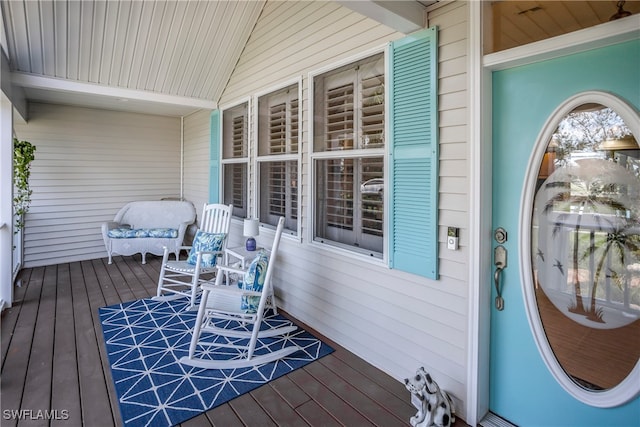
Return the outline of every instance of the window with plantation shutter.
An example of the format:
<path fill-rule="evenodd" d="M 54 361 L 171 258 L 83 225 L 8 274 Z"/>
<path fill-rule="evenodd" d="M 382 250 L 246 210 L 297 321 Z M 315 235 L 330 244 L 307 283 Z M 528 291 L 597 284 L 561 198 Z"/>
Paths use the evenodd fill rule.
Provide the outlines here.
<path fill-rule="evenodd" d="M 327 150 L 332 150 L 353 149 L 354 121 L 354 94 L 353 83 L 341 86 L 328 88 L 326 94 L 326 122 Z"/>
<path fill-rule="evenodd" d="M 431 28 L 391 43 L 389 63 L 390 99 L 390 178 L 391 226 L 389 263 L 391 267 L 433 279 L 438 279 L 438 179 L 437 68 L 437 28 Z"/>
<path fill-rule="evenodd" d="M 249 153 L 248 149 L 249 111 L 248 101 L 222 111 L 222 157 L 221 161 L 222 167 L 223 190 L 222 199 L 224 204 L 234 204 L 233 216 L 241 218 L 247 217 L 248 169 Z"/>
<path fill-rule="evenodd" d="M 298 184 L 299 178 L 298 173 L 299 155 L 298 151 L 299 137 L 299 84 L 297 83 L 258 98 L 258 155 L 257 160 L 259 171 L 259 194 L 258 215 L 262 223 L 276 226 L 279 217 L 285 216 L 285 230 L 292 234 L 298 234 Z"/>
<path fill-rule="evenodd" d="M 381 147 L 384 143 L 384 116 L 385 112 L 384 105 L 384 75 L 375 75 L 362 81 L 362 112 L 361 131 L 364 140 L 363 145 L 368 148 Z"/>
<path fill-rule="evenodd" d="M 246 125 L 244 116 L 237 116 L 233 118 L 233 126 L 231 138 L 232 150 L 232 158 L 241 158 L 247 156 L 246 149 Z"/>
<path fill-rule="evenodd" d="M 378 54 L 353 64 L 313 77 L 314 96 L 313 111 L 314 123 L 312 156 L 314 176 L 314 240 L 320 242 L 348 248 L 372 256 L 381 258 L 383 254 L 384 220 L 385 87 L 384 54 Z"/>
<path fill-rule="evenodd" d="M 287 107 L 286 103 L 281 103 L 269 107 L 269 148 L 270 154 L 280 154 L 286 152 L 287 132 Z"/>

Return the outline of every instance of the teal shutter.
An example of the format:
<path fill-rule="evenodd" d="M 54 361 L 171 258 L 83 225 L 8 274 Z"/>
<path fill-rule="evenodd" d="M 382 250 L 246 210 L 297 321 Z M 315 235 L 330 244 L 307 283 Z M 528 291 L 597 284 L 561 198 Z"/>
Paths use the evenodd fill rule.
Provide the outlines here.
<path fill-rule="evenodd" d="M 391 43 L 389 67 L 390 85 L 390 176 L 391 199 L 390 220 L 391 224 L 390 251 L 390 267 L 434 279 L 438 279 L 438 162 L 437 91 L 437 28 L 433 27 Z"/>
<path fill-rule="evenodd" d="M 209 203 L 220 203 L 220 196 L 219 192 L 220 186 L 220 168 L 221 120 L 221 114 L 219 110 L 215 110 L 211 112 L 210 123 L 210 173 L 209 177 L 210 181 L 209 188 Z"/>

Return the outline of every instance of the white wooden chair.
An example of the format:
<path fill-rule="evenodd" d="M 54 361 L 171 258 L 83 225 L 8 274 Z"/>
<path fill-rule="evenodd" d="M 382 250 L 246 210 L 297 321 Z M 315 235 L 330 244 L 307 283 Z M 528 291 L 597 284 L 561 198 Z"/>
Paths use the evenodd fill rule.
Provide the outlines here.
<path fill-rule="evenodd" d="M 182 246 L 177 249 L 189 251 L 186 259 L 178 259 L 169 262 L 169 250 L 165 247 L 158 284 L 156 299 L 173 299 L 185 296 L 190 298 L 189 310 L 194 308 L 200 285 L 207 280 L 213 280 L 212 276 L 204 280 L 200 276 L 210 273 L 215 273 L 217 264 L 225 249 L 228 236 L 233 205 L 211 204 L 205 204 L 203 210 L 199 228 L 194 237 L 192 246 Z"/>
<path fill-rule="evenodd" d="M 271 283 L 272 276 L 285 219 L 280 217 L 270 255 L 265 250 L 259 253 L 246 271 L 225 265 L 219 265 L 215 283 L 206 283 L 202 285 L 203 293 L 189 349 L 189 355 L 181 358 L 180 362 L 187 365 L 203 368 L 214 369 L 239 368 L 259 365 L 271 362 L 287 356 L 299 350 L 296 344 L 288 344 L 283 339 L 279 344 L 280 348 L 259 354 L 254 353 L 259 338 L 270 338 L 289 334 L 298 328 L 289 321 L 279 326 L 269 326 L 268 322 L 263 322 L 264 314 L 267 309 L 267 301 L 272 294 Z M 233 286 L 222 285 L 223 272 L 244 274 L 243 285 Z"/>

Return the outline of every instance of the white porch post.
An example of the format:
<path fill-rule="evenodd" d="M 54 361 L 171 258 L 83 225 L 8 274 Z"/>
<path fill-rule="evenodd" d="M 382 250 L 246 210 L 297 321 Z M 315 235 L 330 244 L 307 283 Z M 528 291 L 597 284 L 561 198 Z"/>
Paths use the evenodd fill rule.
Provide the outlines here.
<path fill-rule="evenodd" d="M 5 307 L 10 307 L 13 300 L 13 239 L 13 207 L 12 199 L 13 189 L 12 185 L 13 175 L 13 151 L 12 136 L 13 108 L 11 102 L 4 93 L 0 91 L 0 214 L 0 290 L 1 310 Z"/>
<path fill-rule="evenodd" d="M 477 425 L 489 411 L 489 366 L 491 287 L 487 279 L 491 274 L 491 240 L 486 238 L 491 232 L 491 128 L 490 124 L 491 98 L 490 74 L 482 68 L 483 55 L 482 48 L 484 30 L 483 25 L 483 9 L 487 3 L 471 1 L 468 3 L 469 13 L 469 107 L 469 119 L 470 199 L 470 243 L 469 274 L 470 280 L 468 329 L 469 327 L 467 386 L 467 411 L 463 415 L 468 424 Z"/>

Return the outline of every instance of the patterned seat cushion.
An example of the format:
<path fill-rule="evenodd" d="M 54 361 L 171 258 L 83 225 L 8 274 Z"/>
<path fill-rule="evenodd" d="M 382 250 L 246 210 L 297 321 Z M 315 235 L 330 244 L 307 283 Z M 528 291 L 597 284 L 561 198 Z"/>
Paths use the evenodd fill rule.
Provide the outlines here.
<path fill-rule="evenodd" d="M 155 238 L 177 238 L 178 236 L 178 231 L 177 229 L 169 228 L 150 228 L 152 229 L 148 229 L 148 237 Z"/>
<path fill-rule="evenodd" d="M 237 284 L 241 289 L 250 291 L 261 292 L 263 288 L 269 259 L 266 251 L 262 250 L 256 256 L 251 263 L 242 281 Z M 246 313 L 256 313 L 259 305 L 260 296 L 249 296 L 243 295 L 241 303 L 241 309 Z"/>
<path fill-rule="evenodd" d="M 121 227 L 108 230 L 108 237 L 115 238 L 145 238 L 149 237 L 154 238 L 174 238 L 178 237 L 178 230 L 170 228 L 150 228 L 152 229 L 145 228 L 133 229 L 124 227 Z"/>
<path fill-rule="evenodd" d="M 214 252 L 218 252 L 222 250 L 226 234 L 224 233 L 209 233 L 199 230 L 198 230 L 193 240 L 193 242 L 187 261 L 190 265 L 195 265 L 197 261 L 197 253 L 201 251 Z M 203 268 L 210 268 L 216 266 L 217 254 L 203 254 L 202 257 L 200 266 Z"/>

